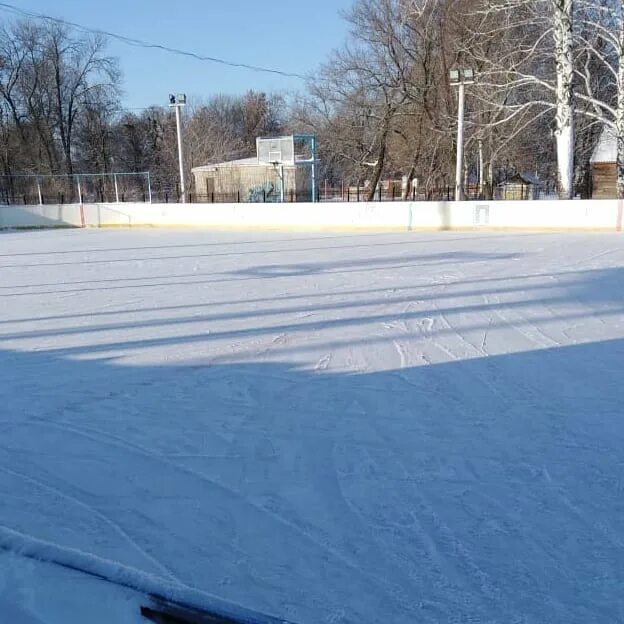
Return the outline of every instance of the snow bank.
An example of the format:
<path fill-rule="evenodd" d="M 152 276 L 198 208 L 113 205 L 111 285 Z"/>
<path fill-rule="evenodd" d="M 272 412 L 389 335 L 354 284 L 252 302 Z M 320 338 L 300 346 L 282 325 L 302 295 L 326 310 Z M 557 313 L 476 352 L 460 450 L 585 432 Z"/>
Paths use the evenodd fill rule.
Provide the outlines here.
<path fill-rule="evenodd" d="M 233 618 L 244 624 L 289 624 L 284 620 L 253 613 L 237 605 L 233 605 L 207 593 L 157 577 L 130 567 L 75 549 L 64 547 L 32 537 L 0 525 L 0 549 L 11 552 L 20 556 L 78 571 L 108 582 L 121 586 L 167 601 L 174 602 L 187 607 L 210 612 Z"/>

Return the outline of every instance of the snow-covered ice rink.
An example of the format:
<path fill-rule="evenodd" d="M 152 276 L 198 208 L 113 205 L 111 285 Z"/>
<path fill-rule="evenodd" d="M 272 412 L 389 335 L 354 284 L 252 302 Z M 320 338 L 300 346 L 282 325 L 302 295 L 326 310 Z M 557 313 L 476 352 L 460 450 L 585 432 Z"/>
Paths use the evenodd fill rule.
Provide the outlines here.
<path fill-rule="evenodd" d="M 8 232 L 0 235 L 0 543 L 8 530 L 52 544 L 57 551 L 131 568 L 166 584 L 178 582 L 237 604 L 305 624 L 470 622 L 495 623 L 612 623 L 624 621 L 624 236 L 619 234 L 496 234 L 488 233 L 324 234 L 143 230 Z M 69 574 L 0 552 L 0 608 L 27 623 L 62 624 L 48 588 Z"/>

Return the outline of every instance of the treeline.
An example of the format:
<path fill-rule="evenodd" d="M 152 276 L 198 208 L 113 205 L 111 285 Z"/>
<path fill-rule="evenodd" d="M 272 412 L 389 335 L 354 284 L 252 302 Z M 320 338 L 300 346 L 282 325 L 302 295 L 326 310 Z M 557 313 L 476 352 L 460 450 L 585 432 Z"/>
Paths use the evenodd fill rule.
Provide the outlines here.
<path fill-rule="evenodd" d="M 612 128 L 619 138 L 618 145 L 624 155 L 624 47 L 623 3 L 613 0 L 358 0 L 346 17 L 351 27 L 351 39 L 324 64 L 302 104 L 300 118 L 317 131 L 329 170 L 339 176 L 368 180 L 371 197 L 381 176 L 417 178 L 421 187 L 430 188 L 454 184 L 457 95 L 448 78 L 451 68 L 470 68 L 476 72 L 477 82 L 467 87 L 466 113 L 467 124 L 464 184 L 474 180 L 478 171 L 478 146 L 482 144 L 484 184 L 490 190 L 502 177 L 525 171 L 556 184 L 562 197 L 589 193 L 590 156 L 604 125 Z M 620 193 L 624 194 L 624 163 L 619 166 Z"/>
<path fill-rule="evenodd" d="M 64 26 L 47 22 L 22 21 L 6 24 L 0 31 L 0 172 L 10 181 L 15 174 L 70 175 L 77 173 L 151 172 L 155 190 L 175 190 L 178 168 L 175 117 L 168 107 L 156 106 L 140 111 L 124 111 L 121 74 L 118 60 L 106 54 L 106 40 L 99 36 L 84 36 Z M 205 102 L 191 101 L 185 111 L 184 138 L 187 167 L 249 155 L 255 151 L 255 136 L 281 132 L 288 117 L 284 97 L 250 91 L 242 96 L 217 95 Z"/>
<path fill-rule="evenodd" d="M 489 192 L 501 178 L 523 171 L 557 183 L 562 197 L 588 193 L 591 153 L 604 124 L 613 128 L 624 153 L 623 34 L 621 3 L 614 0 L 358 0 L 345 17 L 351 26 L 349 40 L 329 57 L 296 97 L 250 92 L 242 96 L 217 95 L 203 102 L 191 100 L 184 114 L 186 167 L 253 155 L 256 136 L 299 131 L 314 132 L 319 138 L 320 178 L 331 184 L 359 184 L 372 196 L 381 179 L 405 179 L 404 188 L 434 189 L 454 184 L 457 96 L 448 72 L 460 66 L 474 69 L 479 79 L 467 88 L 467 124 L 464 181 L 468 186 L 482 175 Z M 55 174 L 150 171 L 156 189 L 175 189 L 177 164 L 174 116 L 168 107 L 157 106 L 141 111 L 124 111 L 120 63 L 107 54 L 105 38 L 85 35 L 51 22 L 8 22 L 0 32 L 0 164 L 4 177 L 22 173 Z M 624 154 L 620 166 L 621 191 L 624 195 Z M 201 91 L 201 85 L 190 85 L 189 91 Z"/>

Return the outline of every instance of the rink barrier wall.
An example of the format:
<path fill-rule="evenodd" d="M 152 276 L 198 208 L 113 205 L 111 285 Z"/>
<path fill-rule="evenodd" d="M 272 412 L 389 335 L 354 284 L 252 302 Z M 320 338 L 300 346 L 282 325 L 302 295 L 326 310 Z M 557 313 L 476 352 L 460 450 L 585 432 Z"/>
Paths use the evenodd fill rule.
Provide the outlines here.
<path fill-rule="evenodd" d="M 72 227 L 203 227 L 218 229 L 382 230 L 402 231 L 491 229 L 496 230 L 594 230 L 621 231 L 623 218 L 623 202 L 619 200 L 570 200 L 524 201 L 406 202 L 267 204 L 175 204 L 117 203 L 20 206 L 0 206 L 0 229 Z"/>

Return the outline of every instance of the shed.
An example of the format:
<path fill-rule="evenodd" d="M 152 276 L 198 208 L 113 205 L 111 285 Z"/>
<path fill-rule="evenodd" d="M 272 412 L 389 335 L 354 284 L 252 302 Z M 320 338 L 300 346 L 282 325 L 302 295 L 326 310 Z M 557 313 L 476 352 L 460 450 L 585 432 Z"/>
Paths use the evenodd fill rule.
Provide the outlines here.
<path fill-rule="evenodd" d="M 199 197 L 206 197 L 207 201 L 302 201 L 306 201 L 312 197 L 311 191 L 314 186 L 314 166 L 316 162 L 314 138 L 308 135 L 295 135 L 284 137 L 257 138 L 257 156 L 204 165 L 192 169 L 196 192 Z M 311 141 L 312 147 L 308 154 L 305 150 L 307 146 L 306 141 Z"/>
<path fill-rule="evenodd" d="M 540 180 L 535 176 L 529 173 L 517 173 L 498 184 L 496 191 L 497 198 L 505 200 L 532 200 L 538 198 L 541 184 Z"/>
<path fill-rule="evenodd" d="M 284 191 L 287 196 L 296 191 L 295 166 L 284 165 L 281 169 L 270 164 L 259 162 L 258 157 L 250 157 L 192 168 L 197 196 L 205 196 L 208 201 L 254 201 L 255 196 L 261 196 L 268 201 L 277 201 L 281 194 L 282 172 L 284 181 Z"/>
<path fill-rule="evenodd" d="M 592 183 L 592 197 L 598 199 L 608 199 L 617 197 L 617 141 L 615 129 L 605 125 L 591 159 Z"/>

